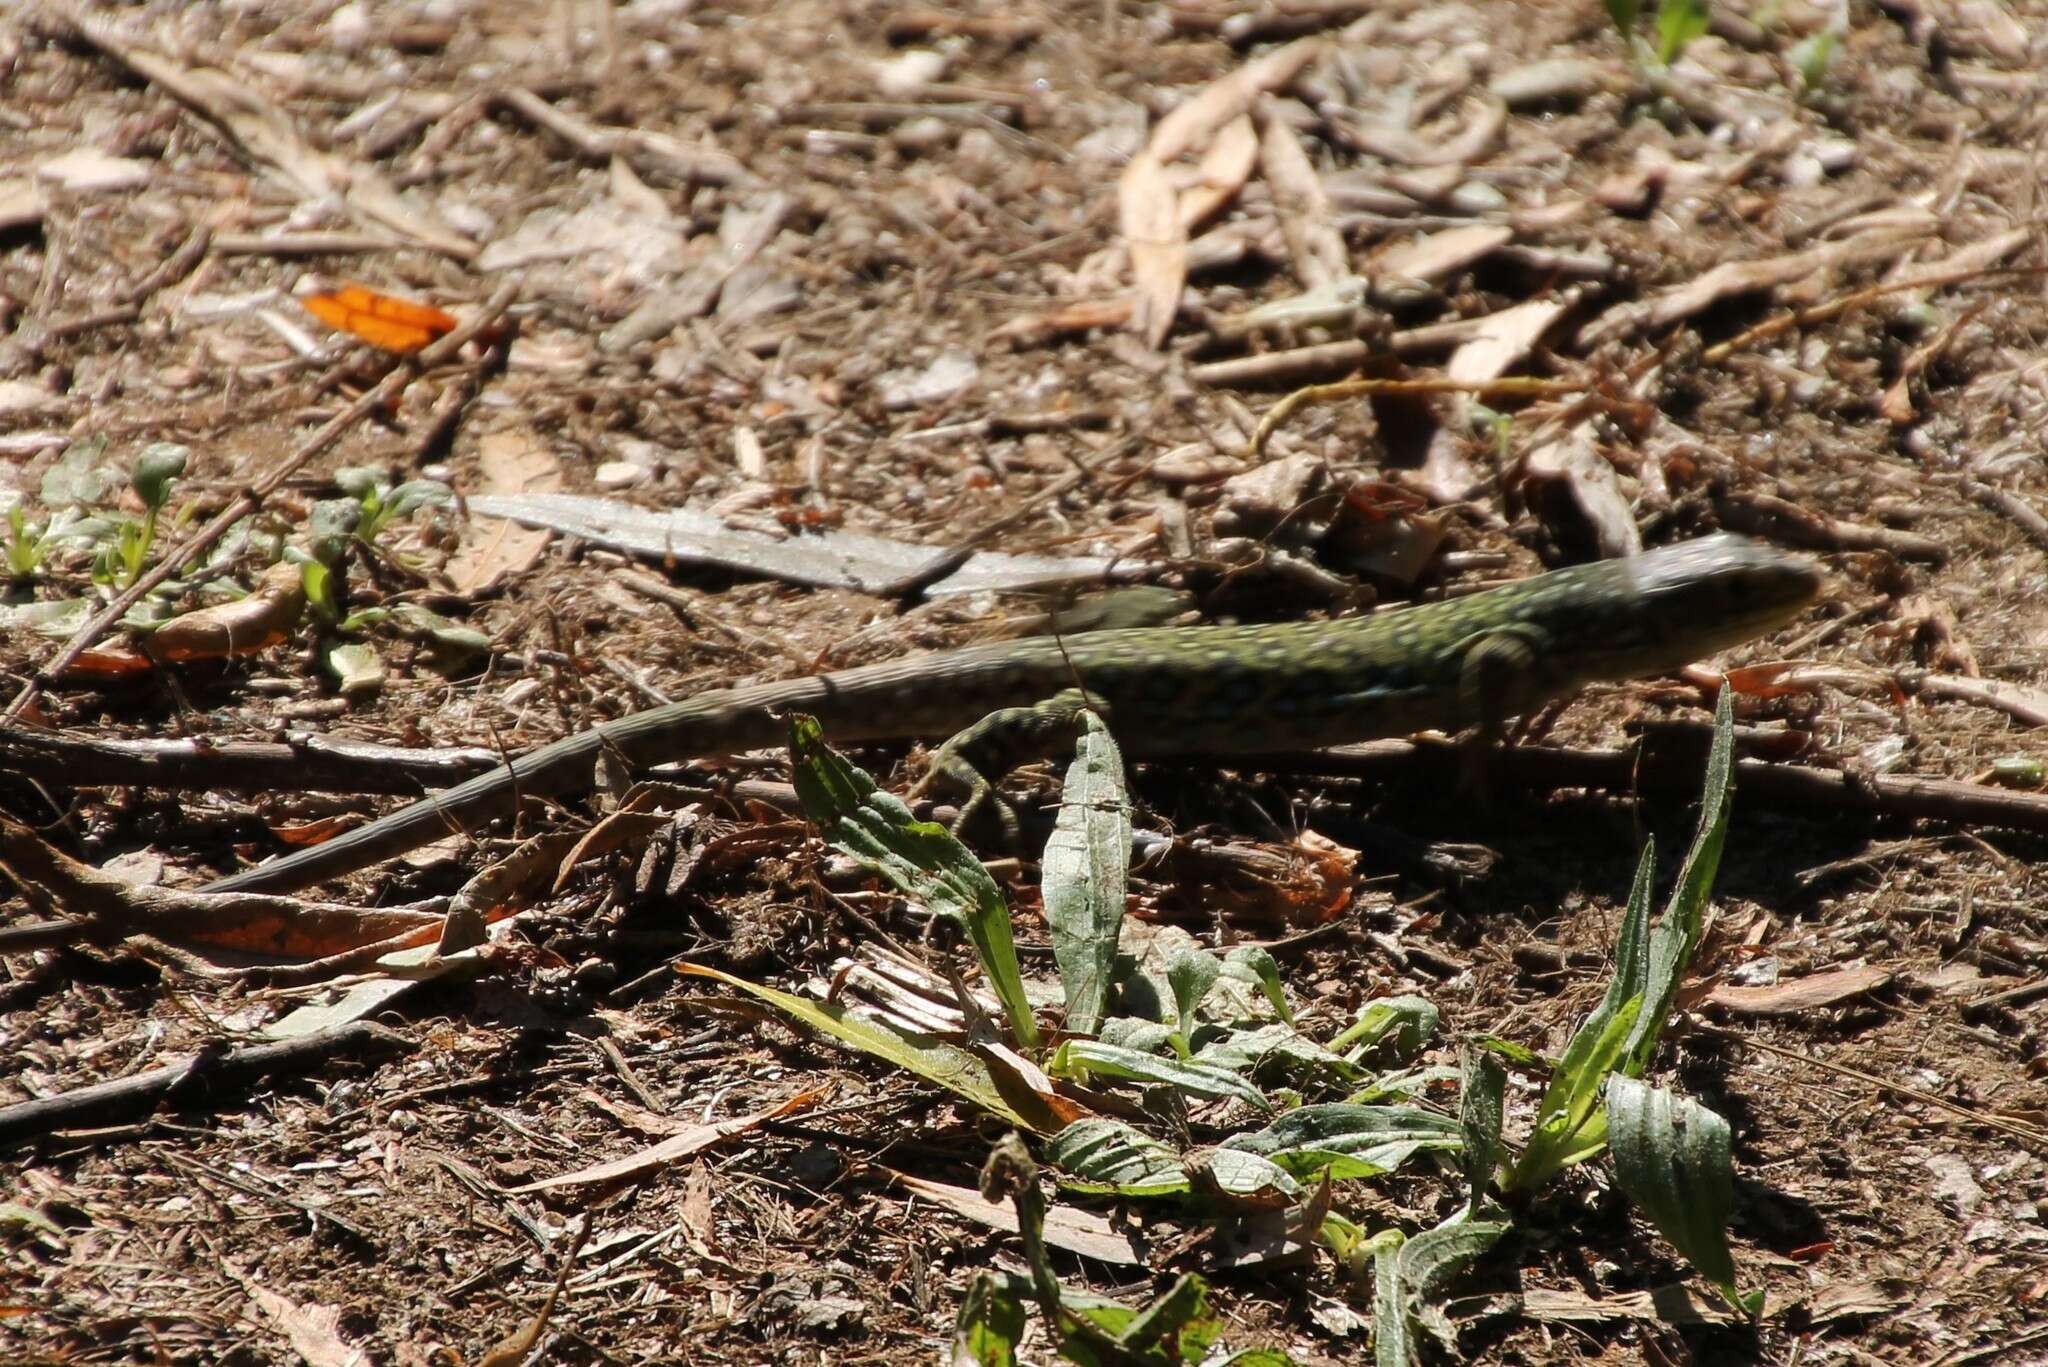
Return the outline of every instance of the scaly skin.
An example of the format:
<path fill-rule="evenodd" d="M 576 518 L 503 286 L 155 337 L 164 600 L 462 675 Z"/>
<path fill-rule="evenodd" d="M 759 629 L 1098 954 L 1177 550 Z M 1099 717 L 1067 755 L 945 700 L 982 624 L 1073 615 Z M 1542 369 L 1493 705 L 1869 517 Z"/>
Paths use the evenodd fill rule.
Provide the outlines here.
<path fill-rule="evenodd" d="M 1742 537 L 1723 534 L 1610 561 L 1559 570 L 1470 596 L 1334 622 L 1123 629 L 968 647 L 799 679 L 718 691 L 602 724 L 539 749 L 329 842 L 218 880 L 205 891 L 285 891 L 345 874 L 501 815 L 525 795 L 553 795 L 588 786 L 598 754 L 608 750 L 639 766 L 746 751 L 783 742 L 787 712 L 809 712 L 834 742 L 950 736 L 932 767 L 982 797 L 987 773 L 1025 753 L 1044 753 L 1072 729 L 1082 683 L 1126 752 L 1140 757 L 1271 753 L 1437 729 L 1497 731 L 1502 723 L 1589 684 L 1667 672 L 1763 633 L 1795 616 L 1818 593 L 1820 578 L 1811 564 Z"/>

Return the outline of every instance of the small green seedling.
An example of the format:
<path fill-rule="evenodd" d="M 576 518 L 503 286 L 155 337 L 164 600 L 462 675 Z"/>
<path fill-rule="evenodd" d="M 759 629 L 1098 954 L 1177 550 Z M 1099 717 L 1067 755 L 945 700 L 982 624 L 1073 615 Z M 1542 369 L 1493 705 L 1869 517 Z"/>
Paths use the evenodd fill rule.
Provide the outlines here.
<path fill-rule="evenodd" d="M 360 540 L 373 546 L 391 523 L 410 516 L 421 508 L 446 505 L 452 501 L 452 492 L 447 485 L 431 480 L 412 480 L 393 486 L 384 471 L 370 467 L 348 467 L 335 472 L 335 481 L 360 507 L 360 516 L 353 531 Z"/>
<path fill-rule="evenodd" d="M 47 524 L 28 524 L 23 504 L 17 503 L 8 512 L 9 536 L 5 550 L 7 572 L 11 583 L 20 584 L 30 582 L 39 576 L 48 553 Z"/>
<path fill-rule="evenodd" d="M 146 511 L 140 521 L 125 518 L 118 523 L 112 543 L 103 543 L 95 558 L 93 577 L 95 582 L 128 588 L 142 576 L 155 542 L 163 509 L 168 505 L 172 487 L 185 470 L 190 449 L 171 443 L 152 443 L 140 452 L 131 471 L 131 486 Z"/>
<path fill-rule="evenodd" d="M 1606 7 L 1613 23 L 1628 49 L 1633 61 L 1659 71 L 1667 69 L 1676 62 L 1690 43 L 1707 32 L 1710 20 L 1706 0 L 1661 0 L 1652 23 L 1655 39 L 1653 47 L 1636 31 L 1642 12 L 1641 0 L 1606 0 Z"/>

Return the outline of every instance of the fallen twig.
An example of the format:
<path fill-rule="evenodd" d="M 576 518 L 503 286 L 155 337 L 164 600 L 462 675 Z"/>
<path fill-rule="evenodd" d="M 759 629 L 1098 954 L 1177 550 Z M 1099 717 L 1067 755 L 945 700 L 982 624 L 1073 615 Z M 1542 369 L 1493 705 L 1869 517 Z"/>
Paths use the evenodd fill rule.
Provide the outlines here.
<path fill-rule="evenodd" d="M 2016 493 L 1967 478 L 1960 478 L 1956 486 L 1970 499 L 2012 521 L 2039 546 L 2048 549 L 2048 518 Z"/>
<path fill-rule="evenodd" d="M 106 739 L 0 726 L 0 771 L 48 776 L 68 787 L 127 785 L 179 789 L 399 794 L 411 796 L 466 780 L 503 762 L 499 752 L 475 747 L 426 750 L 353 741 L 320 734 L 291 735 L 282 741 L 217 741 L 206 738 L 148 739 Z"/>
<path fill-rule="evenodd" d="M 74 634 L 54 660 L 23 687 L 0 716 L 0 724 L 14 721 L 43 689 L 58 679 L 90 648 L 124 617 L 130 608 L 220 540 L 234 524 L 257 509 L 269 495 L 358 421 L 392 401 L 422 369 L 441 364 L 501 318 L 518 292 L 517 282 L 507 280 L 468 322 L 418 353 L 409 364 L 399 364 L 377 385 L 333 418 L 116 597 Z"/>
<path fill-rule="evenodd" d="M 175 1063 L 142 1073 L 0 1108 L 0 1144 L 11 1144 L 62 1130 L 114 1124 L 145 1116 L 161 1104 L 216 1107 L 246 1098 L 246 1085 L 275 1072 L 303 1075 L 334 1055 L 373 1050 L 408 1052 L 417 1045 L 404 1034 L 373 1022 L 358 1021 L 279 1043 L 266 1043 L 228 1051 L 202 1050 Z"/>
<path fill-rule="evenodd" d="M 1855 812 L 2048 834 L 2048 796 L 1929 777 L 1893 775 L 1860 775 L 1746 759 L 1737 761 L 1735 786 L 1742 801 L 1812 813 Z M 1488 778 L 1518 789 L 1537 791 L 1577 788 L 1635 791 L 1662 796 L 1697 797 L 1706 744 L 1706 727 L 1691 735 L 1659 732 L 1685 743 L 1637 745 L 1613 749 L 1570 749 L 1528 745 L 1505 747 L 1487 757 Z M 1390 740 L 1295 754 L 1263 756 L 1241 761 L 1243 767 L 1268 771 L 1383 778 L 1454 773 L 1463 752 L 1447 742 Z"/>

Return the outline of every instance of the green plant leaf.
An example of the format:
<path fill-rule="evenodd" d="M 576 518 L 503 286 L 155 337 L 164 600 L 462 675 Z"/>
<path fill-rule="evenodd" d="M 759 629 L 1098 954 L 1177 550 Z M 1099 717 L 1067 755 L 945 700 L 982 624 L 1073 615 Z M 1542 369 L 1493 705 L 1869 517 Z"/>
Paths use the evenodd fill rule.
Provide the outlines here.
<path fill-rule="evenodd" d="M 1736 1287 L 1734 1262 L 1725 1237 L 1732 1201 L 1732 1164 L 1730 1132 L 1726 1121 L 1707 1107 L 1633 1078 L 1617 1075 L 1608 1080 L 1606 1094 L 1609 1140 L 1620 1185 L 1663 1235 L 1703 1274 L 1738 1311 L 1754 1318 L 1762 1306 L 1762 1291 L 1744 1297 Z"/>
<path fill-rule="evenodd" d="M 1359 1068 L 1305 1036 L 1288 1023 L 1276 1021 L 1246 1029 L 1203 1027 L 1199 1033 L 1201 1043 L 1191 1056 L 1197 1061 L 1247 1076 L 1324 1077 L 1343 1083 L 1353 1082 L 1361 1075 Z"/>
<path fill-rule="evenodd" d="M 351 466 L 338 468 L 333 475 L 334 484 L 358 503 L 366 499 L 379 496 L 391 486 L 389 472 L 379 467 L 367 466 Z"/>
<path fill-rule="evenodd" d="M 998 888 L 977 859 L 942 825 L 917 820 L 907 806 L 825 744 L 817 720 L 803 715 L 791 716 L 790 747 L 795 785 L 806 812 L 821 828 L 828 842 L 910 895 L 920 898 L 933 913 L 962 924 L 1017 1042 L 1028 1051 L 1039 1047 L 1038 1029 L 1022 983 L 1008 911 Z"/>
<path fill-rule="evenodd" d="M 1705 928 L 1705 915 L 1725 843 L 1732 804 L 1730 784 L 1733 768 L 1732 688 L 1723 688 L 1718 699 L 1697 830 L 1670 898 L 1651 938 L 1640 990 L 1646 1000 L 1628 1044 L 1622 1070 L 1632 1077 L 1644 1075 Z"/>
<path fill-rule="evenodd" d="M 1025 1301 L 1006 1280 L 982 1271 L 970 1283 L 956 1317 L 952 1350 L 952 1367 L 1015 1367 L 1017 1346 L 1025 1327 Z"/>
<path fill-rule="evenodd" d="M 1099 1031 L 1112 988 L 1119 936 L 1125 910 L 1132 833 L 1122 757 L 1101 718 L 1086 711 L 1075 758 L 1067 771 L 1062 805 L 1042 862 L 1042 897 L 1055 960 L 1066 995 L 1066 1030 L 1088 1036 Z"/>
<path fill-rule="evenodd" d="M 1049 1113 L 1028 1115 L 1006 1098 L 983 1063 L 971 1053 L 941 1041 L 906 1036 L 850 1008 L 790 994 L 699 965 L 678 964 L 678 973 L 714 980 L 768 1004 L 801 1023 L 856 1050 L 921 1077 L 969 1101 L 1005 1121 L 1043 1133 L 1053 1132 L 1061 1126 Z"/>
<path fill-rule="evenodd" d="M 1626 41 L 1632 41 L 1634 28 L 1640 13 L 1640 0 L 1605 0 L 1606 9 L 1614 26 Z"/>
<path fill-rule="evenodd" d="M 1469 1045 L 1461 1052 L 1462 1073 L 1459 1122 L 1465 1172 L 1470 1189 L 1467 1210 L 1476 1218 L 1500 1163 L 1506 1070 L 1495 1055 Z"/>
<path fill-rule="evenodd" d="M 1288 1002 L 1278 963 L 1267 949 L 1252 944 L 1233 948 L 1224 958 L 1223 976 L 1240 980 L 1249 979 L 1256 983 L 1281 1020 L 1291 1026 L 1295 1024 L 1294 1014 Z"/>
<path fill-rule="evenodd" d="M 169 501 L 171 484 L 185 472 L 190 454 L 189 447 L 167 442 L 157 442 L 146 446 L 139 452 L 131 471 L 131 485 L 144 506 L 151 511 L 160 511 Z"/>
<path fill-rule="evenodd" d="M 1175 950 L 1167 960 L 1166 975 L 1176 1014 L 1175 1029 L 1180 1048 L 1188 1048 L 1197 1022 L 1197 1009 L 1221 975 L 1222 965 L 1214 955 L 1198 947 L 1185 945 Z"/>
<path fill-rule="evenodd" d="M 1128 1081 L 1162 1085 L 1193 1097 L 1238 1100 L 1263 1112 L 1273 1111 L 1273 1103 L 1251 1084 L 1230 1071 L 1184 1059 L 1171 1059 L 1123 1048 L 1096 1040 L 1068 1039 L 1059 1046 L 1047 1067 L 1055 1076 L 1082 1077 L 1091 1074 Z"/>
<path fill-rule="evenodd" d="M 1158 1348 L 1167 1362 L 1199 1364 L 1220 1330 L 1220 1322 L 1207 1315 L 1207 1284 L 1196 1274 L 1183 1274 L 1166 1293 L 1149 1304 L 1118 1336 L 1117 1345 L 1130 1353 L 1147 1354 Z"/>
<path fill-rule="evenodd" d="M 1376 1177 L 1399 1167 L 1421 1151 L 1456 1151 L 1462 1144 L 1457 1120 L 1416 1108 L 1327 1103 L 1300 1107 L 1283 1114 L 1259 1131 L 1232 1135 L 1221 1146 L 1261 1154 L 1302 1181 L 1324 1176 L 1336 1180 Z"/>
<path fill-rule="evenodd" d="M 1668 67 L 1678 60 L 1685 47 L 1708 31 L 1710 22 L 1706 0 L 1661 0 L 1655 22 L 1657 38 L 1657 59 L 1660 66 Z"/>
<path fill-rule="evenodd" d="M 1839 34 L 1832 27 L 1815 33 L 1793 47 L 1787 57 L 1800 75 L 1802 94 L 1812 95 L 1824 87 L 1838 48 Z"/>
<path fill-rule="evenodd" d="M 1600 1127 L 1591 1125 L 1605 1077 L 1625 1055 L 1627 1041 L 1641 1009 L 1642 998 L 1636 996 L 1612 1016 L 1598 1011 L 1574 1036 L 1539 1102 L 1537 1124 L 1520 1158 L 1501 1181 L 1504 1190 L 1533 1190 L 1559 1171 L 1598 1153 Z"/>
<path fill-rule="evenodd" d="M 1285 1169 L 1265 1156 L 1239 1149 L 1218 1147 L 1210 1150 L 1201 1165 L 1215 1189 L 1232 1197 L 1275 1204 L 1283 1202 L 1297 1204 L 1306 1196 L 1301 1182 Z"/>
<path fill-rule="evenodd" d="M 1349 1104 L 1368 1104 L 1412 1103 L 1424 1100 L 1434 1090 L 1459 1082 L 1462 1075 L 1460 1069 L 1439 1064 L 1428 1064 L 1382 1073 L 1372 1077 L 1368 1083 L 1343 1099 Z"/>
<path fill-rule="evenodd" d="M 323 624 L 336 626 L 340 617 L 340 606 L 337 594 L 334 572 L 324 563 L 311 557 L 299 561 L 302 584 L 309 604 Z"/>
<path fill-rule="evenodd" d="M 1331 1050 L 1356 1061 L 1384 1041 L 1389 1061 L 1404 1062 L 1416 1056 L 1436 1034 L 1439 1018 L 1438 1008 L 1424 998 L 1410 995 L 1372 1000 L 1361 1007 L 1354 1023 L 1330 1043 Z"/>
<path fill-rule="evenodd" d="M 104 504 L 117 486 L 118 473 L 102 461 L 110 441 L 105 436 L 89 436 L 70 443 L 43 475 L 39 488 L 39 499 L 42 506 L 52 510 L 76 507 L 96 507 Z"/>
<path fill-rule="evenodd" d="M 1457 1348 L 1454 1334 L 1436 1302 L 1453 1277 L 1488 1249 L 1511 1227 L 1505 1223 L 1470 1221 L 1461 1212 L 1438 1226 L 1390 1247 L 1381 1247 L 1375 1260 L 1374 1317 L 1374 1346 L 1377 1367 L 1416 1367 L 1422 1360 L 1413 1330 L 1418 1325 L 1429 1330 L 1453 1355 Z"/>
<path fill-rule="evenodd" d="M 398 485 L 382 498 L 391 518 L 404 518 L 423 508 L 445 506 L 453 502 L 453 491 L 447 484 L 431 480 L 412 480 Z"/>
<path fill-rule="evenodd" d="M 1124 1121 L 1093 1116 L 1072 1123 L 1055 1135 L 1046 1152 L 1046 1160 L 1067 1175 L 1062 1184 L 1076 1190 L 1138 1198 L 1185 1193 L 1192 1184 L 1179 1154 L 1169 1146 L 1142 1133 Z"/>

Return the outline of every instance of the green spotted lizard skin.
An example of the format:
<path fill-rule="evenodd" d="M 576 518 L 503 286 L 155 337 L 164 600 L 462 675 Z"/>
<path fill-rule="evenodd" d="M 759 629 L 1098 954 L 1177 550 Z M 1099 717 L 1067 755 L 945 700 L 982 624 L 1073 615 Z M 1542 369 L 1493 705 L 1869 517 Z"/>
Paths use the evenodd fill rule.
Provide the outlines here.
<path fill-rule="evenodd" d="M 1117 629 L 966 647 L 792 680 L 721 690 L 621 718 L 561 740 L 325 843 L 215 881 L 206 891 L 286 891 L 345 874 L 504 814 L 526 795 L 555 795 L 590 786 L 599 754 L 609 751 L 637 767 L 783 744 L 788 712 L 810 712 L 833 742 L 950 737 L 932 769 L 982 796 L 985 779 L 1023 755 L 1046 753 L 1071 733 L 1083 696 L 1105 714 L 1118 743 L 1132 756 L 1241 755 L 1310 748 L 1435 729 L 1497 732 L 1502 723 L 1590 684 L 1667 672 L 1770 630 L 1795 616 L 1820 590 L 1813 565 L 1741 536 L 1720 534 L 1619 559 L 1563 569 L 1457 599 L 1327 622 Z"/>

